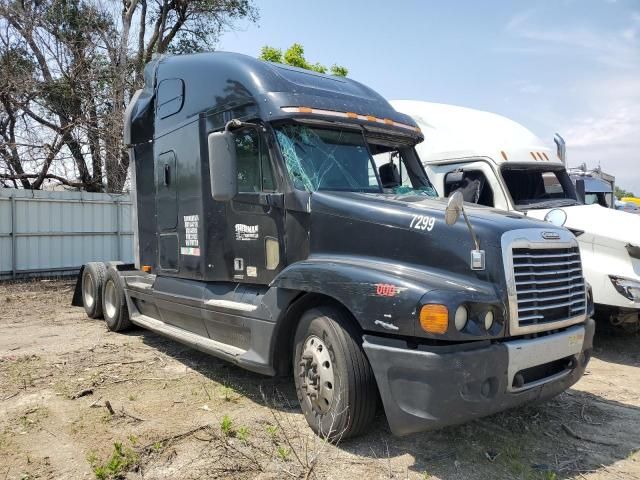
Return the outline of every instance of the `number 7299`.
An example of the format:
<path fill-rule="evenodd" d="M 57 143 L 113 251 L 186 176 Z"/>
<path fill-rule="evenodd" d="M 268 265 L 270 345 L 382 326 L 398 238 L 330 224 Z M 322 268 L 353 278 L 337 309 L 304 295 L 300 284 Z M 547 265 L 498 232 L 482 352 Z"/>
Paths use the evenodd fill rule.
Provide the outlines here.
<path fill-rule="evenodd" d="M 432 231 L 435 225 L 435 219 L 434 217 L 419 215 L 414 215 L 410 224 L 410 228 L 414 228 L 420 230 Z"/>

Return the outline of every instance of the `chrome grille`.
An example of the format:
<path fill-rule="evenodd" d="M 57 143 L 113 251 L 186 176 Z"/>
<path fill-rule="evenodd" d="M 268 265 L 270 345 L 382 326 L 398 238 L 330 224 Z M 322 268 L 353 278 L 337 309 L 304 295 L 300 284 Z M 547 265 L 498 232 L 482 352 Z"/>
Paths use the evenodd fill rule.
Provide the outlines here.
<path fill-rule="evenodd" d="M 557 322 L 585 314 L 586 310 L 586 292 L 581 263 L 579 247 L 565 248 L 513 248 L 512 255 L 517 302 L 518 322 L 519 327 Z"/>

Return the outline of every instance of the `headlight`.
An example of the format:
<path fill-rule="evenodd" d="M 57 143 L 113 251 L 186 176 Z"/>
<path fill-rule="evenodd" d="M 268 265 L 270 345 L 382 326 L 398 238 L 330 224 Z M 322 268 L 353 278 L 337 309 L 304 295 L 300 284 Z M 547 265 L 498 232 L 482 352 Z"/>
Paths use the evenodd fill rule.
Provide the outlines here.
<path fill-rule="evenodd" d="M 468 318 L 468 313 L 467 309 L 463 306 L 459 306 L 455 313 L 455 326 L 458 331 L 462 331 L 466 325 Z"/>
<path fill-rule="evenodd" d="M 489 310 L 490 311 L 487 311 L 484 317 L 484 322 L 485 330 L 489 331 L 493 325 L 494 320 L 494 316 L 493 311 Z"/>
<path fill-rule="evenodd" d="M 611 281 L 618 292 L 630 300 L 636 302 L 640 302 L 640 282 L 634 280 L 628 279 L 622 277 L 618 277 L 610 276 Z"/>

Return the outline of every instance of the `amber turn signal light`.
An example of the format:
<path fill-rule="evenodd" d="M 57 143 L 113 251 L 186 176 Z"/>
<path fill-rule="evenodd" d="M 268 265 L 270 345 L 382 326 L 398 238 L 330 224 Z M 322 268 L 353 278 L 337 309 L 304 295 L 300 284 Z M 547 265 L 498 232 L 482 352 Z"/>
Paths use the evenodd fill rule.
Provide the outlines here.
<path fill-rule="evenodd" d="M 449 315 L 447 307 L 445 305 L 437 304 L 425 304 L 420 311 L 420 323 L 423 330 L 429 333 L 438 334 L 442 334 L 446 333 L 448 326 Z"/>
<path fill-rule="evenodd" d="M 142 271 L 146 273 L 150 273 L 152 269 L 151 266 L 147 265 L 143 265 L 141 269 Z"/>

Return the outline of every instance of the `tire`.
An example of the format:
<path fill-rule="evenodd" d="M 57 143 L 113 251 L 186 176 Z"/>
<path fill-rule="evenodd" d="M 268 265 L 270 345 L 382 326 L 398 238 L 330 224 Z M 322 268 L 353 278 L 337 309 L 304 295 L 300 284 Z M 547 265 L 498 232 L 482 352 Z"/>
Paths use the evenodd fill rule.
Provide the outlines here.
<path fill-rule="evenodd" d="M 86 313 L 89 318 L 98 319 L 103 318 L 102 297 L 103 286 L 106 274 L 106 268 L 104 264 L 99 262 L 90 262 L 85 265 L 82 274 L 82 302 Z"/>
<path fill-rule="evenodd" d="M 126 330 L 132 327 L 121 278 L 117 270 L 113 266 L 107 270 L 106 278 L 104 282 L 102 299 L 103 303 L 103 312 L 106 325 L 110 331 L 118 332 Z"/>
<path fill-rule="evenodd" d="M 331 307 L 318 307 L 310 310 L 303 314 L 296 331 L 294 342 L 294 368 L 296 391 L 301 408 L 309 425 L 318 436 L 334 442 L 361 434 L 371 423 L 376 413 L 378 394 L 374 376 L 368 361 L 361 347 L 360 337 L 352 326 L 352 320 L 347 312 Z"/>

